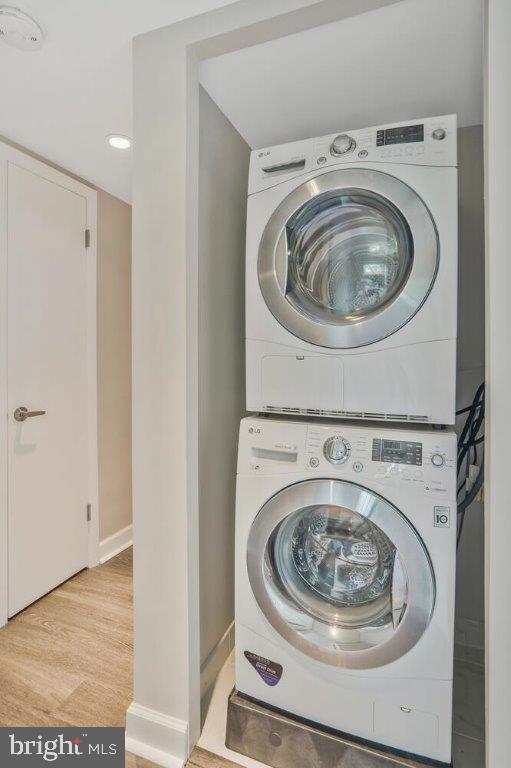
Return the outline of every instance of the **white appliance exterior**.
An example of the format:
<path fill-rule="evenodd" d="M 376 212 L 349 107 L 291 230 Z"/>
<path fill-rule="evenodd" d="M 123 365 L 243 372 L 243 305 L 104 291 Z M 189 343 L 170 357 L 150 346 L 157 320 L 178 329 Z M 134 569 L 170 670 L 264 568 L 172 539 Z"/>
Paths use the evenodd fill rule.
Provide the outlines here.
<path fill-rule="evenodd" d="M 376 147 L 376 131 L 394 127 L 389 125 L 348 132 L 356 145 L 355 150 L 335 158 L 328 151 L 336 134 L 251 152 L 247 217 L 246 276 L 246 322 L 247 410 L 260 413 L 271 412 L 340 418 L 380 419 L 423 423 L 454 424 L 455 416 L 457 309 L 457 154 L 455 115 L 400 123 L 395 126 L 424 124 L 424 142 Z M 404 325 L 380 340 L 348 348 L 333 348 L 302 340 L 277 319 L 269 308 L 261 290 L 258 268 L 260 246 L 267 224 L 283 201 L 308 180 L 325 180 L 325 174 L 348 169 L 376 171 L 401 182 L 416 193 L 430 213 L 438 238 L 438 269 L 433 284 L 422 305 Z M 303 168 L 269 174 L 262 169 L 290 162 L 303 162 Z M 433 133 L 440 130 L 446 133 L 442 140 L 433 139 Z"/>
<path fill-rule="evenodd" d="M 242 420 L 239 443 L 236 521 L 236 688 L 241 694 L 291 714 L 377 744 L 448 764 L 451 760 L 451 743 L 456 537 L 456 434 L 424 427 L 420 432 L 408 425 L 396 426 L 343 423 L 280 421 L 267 417 Z M 264 614 L 252 588 L 248 567 L 247 547 L 253 523 L 262 507 L 280 490 L 309 479 L 342 479 L 380 495 L 400 511 L 414 528 L 426 550 L 434 576 L 435 600 L 428 626 L 416 644 L 401 657 L 381 666 L 350 668 L 324 663 L 302 652 L 282 637 Z M 422 467 L 372 460 L 371 444 L 374 438 L 413 441 L 422 443 Z M 322 447 L 328 437 L 341 435 L 352 445 L 349 460 L 335 468 L 323 455 Z M 247 651 L 283 667 L 279 683 L 268 685 L 246 657 Z M 434 525 L 439 510 L 451 516 L 448 528 Z M 433 465 L 441 456 L 442 466 Z"/>

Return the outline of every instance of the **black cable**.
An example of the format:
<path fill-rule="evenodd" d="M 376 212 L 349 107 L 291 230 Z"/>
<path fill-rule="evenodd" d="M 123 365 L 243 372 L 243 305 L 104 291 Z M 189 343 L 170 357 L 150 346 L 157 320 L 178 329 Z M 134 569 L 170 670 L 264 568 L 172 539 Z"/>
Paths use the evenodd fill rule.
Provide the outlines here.
<path fill-rule="evenodd" d="M 485 386 L 483 381 L 477 389 L 471 405 L 457 411 L 457 416 L 466 414 L 465 423 L 458 439 L 458 448 L 457 467 L 458 481 L 457 496 L 467 487 L 467 481 L 471 465 L 477 465 L 479 458 L 478 445 L 484 444 L 484 433 L 479 435 L 484 421 L 485 413 Z M 464 524 L 466 511 L 470 505 L 476 498 L 484 482 L 484 451 L 477 476 L 470 490 L 458 504 L 458 516 L 459 520 L 457 534 L 457 546 L 459 545 Z"/>
<path fill-rule="evenodd" d="M 463 409 L 464 412 L 468 412 L 462 432 L 458 440 L 458 462 L 457 467 L 459 473 L 466 455 L 469 450 L 471 441 L 465 442 L 470 429 L 471 435 L 476 436 L 484 419 L 484 382 L 478 387 L 472 403 L 467 409 Z M 474 434 L 471 430 L 476 428 L 477 430 Z"/>

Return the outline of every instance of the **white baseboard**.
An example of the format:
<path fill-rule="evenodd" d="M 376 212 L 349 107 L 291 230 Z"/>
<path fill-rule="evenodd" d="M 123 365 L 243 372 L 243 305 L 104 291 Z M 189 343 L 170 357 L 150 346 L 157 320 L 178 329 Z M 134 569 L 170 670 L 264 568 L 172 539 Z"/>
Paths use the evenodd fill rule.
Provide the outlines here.
<path fill-rule="evenodd" d="M 185 722 L 133 702 L 127 711 L 126 728 L 126 750 L 136 755 L 166 768 L 183 768 L 187 760 L 188 744 L 188 724 Z"/>
<path fill-rule="evenodd" d="M 131 524 L 125 528 L 115 533 L 109 537 L 101 541 L 99 545 L 99 562 L 102 564 L 131 546 L 133 542 L 133 529 Z"/>
<path fill-rule="evenodd" d="M 234 646 L 235 640 L 235 626 L 233 621 L 220 640 L 210 653 L 201 666 L 200 685 L 200 694 L 202 699 L 214 683 L 218 675 Z"/>

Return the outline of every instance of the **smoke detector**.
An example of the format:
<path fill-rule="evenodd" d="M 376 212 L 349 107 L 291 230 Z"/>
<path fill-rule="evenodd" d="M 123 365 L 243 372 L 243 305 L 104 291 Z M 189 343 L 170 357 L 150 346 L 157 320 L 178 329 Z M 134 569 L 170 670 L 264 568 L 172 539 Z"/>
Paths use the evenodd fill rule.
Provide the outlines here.
<path fill-rule="evenodd" d="M 16 7 L 4 5 L 0 5 L 0 40 L 15 48 L 28 51 L 40 49 L 43 44 L 45 35 L 41 26 L 26 12 Z"/>

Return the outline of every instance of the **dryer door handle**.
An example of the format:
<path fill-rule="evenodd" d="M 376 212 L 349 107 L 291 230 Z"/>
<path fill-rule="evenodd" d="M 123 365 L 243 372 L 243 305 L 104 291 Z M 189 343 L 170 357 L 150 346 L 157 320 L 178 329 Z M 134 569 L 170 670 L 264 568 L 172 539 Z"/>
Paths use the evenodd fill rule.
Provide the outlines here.
<path fill-rule="evenodd" d="M 404 614 L 407 602 L 407 592 L 408 592 L 406 575 L 399 555 L 397 552 L 394 561 L 394 565 L 391 592 L 391 604 L 393 627 L 397 628 Z"/>
<path fill-rule="evenodd" d="M 274 267 L 275 277 L 281 291 L 285 297 L 288 292 L 288 258 L 289 254 L 286 228 L 284 228 L 281 233 L 278 239 L 275 247 L 273 269 Z"/>

